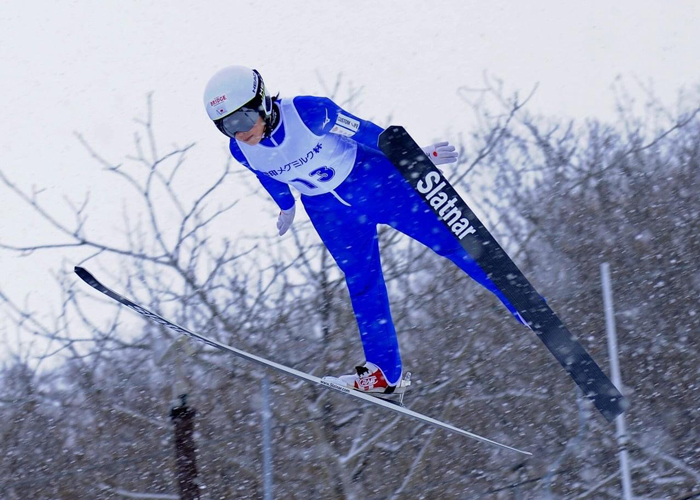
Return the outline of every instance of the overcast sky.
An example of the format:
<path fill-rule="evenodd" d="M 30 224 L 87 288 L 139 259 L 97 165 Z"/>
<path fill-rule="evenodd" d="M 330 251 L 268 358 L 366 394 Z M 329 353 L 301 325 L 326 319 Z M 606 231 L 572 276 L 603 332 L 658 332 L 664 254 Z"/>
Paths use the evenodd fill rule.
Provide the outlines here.
<path fill-rule="evenodd" d="M 331 84 L 339 73 L 364 92 L 354 114 L 381 122 L 390 114 L 422 144 L 468 131 L 472 125 L 468 109 L 457 93 L 460 86 L 481 87 L 484 71 L 502 78 L 509 90 L 529 91 L 537 82 L 540 86 L 529 108 L 535 112 L 579 119 L 612 116 L 614 97 L 610 87 L 617 76 L 653 82 L 660 97 L 672 104 L 678 90 L 700 84 L 700 9 L 697 1 L 469 1 L 465 0 L 303 1 L 280 0 L 252 1 L 27 1 L 7 0 L 0 14 L 0 96 L 0 169 L 23 189 L 43 189 L 40 199 L 59 216 L 66 216 L 64 197 L 77 200 L 89 189 L 96 221 L 105 235 L 121 226 L 120 201 L 132 195 L 114 184 L 114 178 L 101 171 L 73 135 L 79 131 L 102 156 L 117 164 L 133 150 L 134 118 L 145 115 L 145 95 L 153 90 L 155 128 L 163 152 L 172 144 L 198 143 L 186 163 L 193 180 L 210 178 L 221 170 L 226 158 L 226 141 L 208 121 L 202 105 L 202 90 L 209 77 L 222 66 L 239 63 L 259 68 L 270 90 L 287 95 L 324 93 L 318 75 Z M 1 289 L 21 299 L 27 292 L 34 307 L 41 307 L 57 293 L 50 272 L 60 268 L 67 252 L 46 252 L 22 258 L 0 251 Z M 0 186 L 0 241 L 16 245 L 49 241 L 52 235 L 4 186 Z M 242 209 L 229 215 L 233 237 L 248 224 L 268 225 L 274 231 L 275 206 L 258 200 L 244 209 L 260 215 L 253 218 Z M 98 208 L 106 203 L 116 204 L 112 212 Z M 232 198 L 242 195 L 232 187 Z"/>

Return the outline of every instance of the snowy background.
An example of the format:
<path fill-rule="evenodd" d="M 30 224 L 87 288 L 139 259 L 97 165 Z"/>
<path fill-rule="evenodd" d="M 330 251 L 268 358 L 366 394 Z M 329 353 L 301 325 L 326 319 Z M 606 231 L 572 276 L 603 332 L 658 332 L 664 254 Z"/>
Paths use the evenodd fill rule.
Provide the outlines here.
<path fill-rule="evenodd" d="M 128 188 L 118 190 L 90 159 L 74 135 L 79 132 L 104 157 L 116 164 L 133 151 L 134 119 L 146 116 L 146 95 L 152 91 L 156 133 L 162 145 L 197 143 L 187 170 L 215 174 L 228 156 L 226 144 L 207 120 L 201 97 L 206 80 L 220 67 L 234 63 L 259 68 L 269 88 L 284 95 L 323 94 L 342 74 L 344 82 L 362 90 L 353 112 L 364 118 L 404 125 L 422 145 L 470 131 L 474 119 L 459 92 L 460 88 L 484 88 L 483 72 L 503 80 L 509 90 L 527 94 L 538 84 L 530 109 L 543 114 L 581 119 L 613 117 L 615 109 L 613 85 L 619 76 L 651 83 L 665 103 L 674 104 L 680 87 L 695 85 L 700 78 L 697 53 L 700 43 L 697 2 L 673 2 L 673 8 L 658 2 L 472 2 L 459 0 L 429 3 L 420 1 L 338 2 L 209 2 L 202 6 L 188 2 L 10 2 L 0 18 L 3 40 L 0 50 L 4 76 L 0 81 L 0 143 L 3 171 L 18 187 L 41 189 L 47 204 L 60 213 L 67 195 L 77 201 L 89 189 L 95 220 L 103 216 L 100 206 L 116 206 L 129 197 Z M 31 291 L 39 302 L 51 301 L 53 280 L 46 271 L 58 266 L 63 254 L 49 252 L 23 259 L 4 253 L 0 258 L 3 289 L 22 295 Z M 41 241 L 46 230 L 17 198 L 4 191 L 0 229 L 5 244 Z M 240 214 L 229 214 L 231 236 L 241 233 L 254 220 L 256 226 L 274 228 L 275 207 L 258 198 L 242 224 Z M 113 230 L 106 220 L 102 230 Z"/>
<path fill-rule="evenodd" d="M 696 2 L 474 2 L 470 1 L 296 2 L 261 2 L 48 2 L 8 2 L 0 16 L 0 60 L 4 69 L 0 85 L 0 170 L 5 180 L 0 186 L 0 244 L 9 248 L 70 242 L 9 188 L 10 183 L 35 197 L 51 216 L 70 225 L 74 216 L 70 206 L 79 206 L 89 191 L 88 228 L 93 239 L 124 247 L 124 213 L 134 222 L 143 211 L 143 200 L 99 163 L 86 146 L 110 164 L 130 164 L 137 131 L 148 154 L 148 138 L 136 119 L 146 119 L 149 94 L 158 153 L 193 144 L 180 171 L 178 188 L 187 201 L 208 188 L 229 161 L 226 142 L 207 119 L 200 96 L 209 77 L 222 66 L 241 63 L 259 69 L 269 89 L 284 96 L 335 94 L 340 103 L 352 96 L 347 108 L 362 118 L 403 125 L 422 145 L 443 139 L 470 147 L 471 134 L 485 123 L 467 102 L 477 90 L 502 79 L 504 96 L 526 96 L 537 87 L 526 108 L 533 114 L 580 125 L 595 119 L 624 128 L 618 108 L 623 101 L 635 112 L 649 111 L 650 95 L 672 115 L 696 107 L 700 77 L 700 8 Z M 95 252 L 81 249 L 47 249 L 29 253 L 0 249 L 0 292 L 48 324 L 63 313 L 62 287 L 72 266 Z M 260 238 L 273 235 L 277 209 L 246 178 L 233 175 L 216 195 L 215 204 L 239 199 L 238 205 L 218 218 L 211 234 L 239 242 L 241 251 L 274 241 Z M 483 481 L 476 488 L 436 489 L 398 497 L 461 498 L 556 470 L 559 455 L 578 430 L 556 422 L 549 434 L 559 447 L 554 451 L 537 444 L 542 460 L 528 475 L 518 477 L 510 462 L 501 472 L 459 468 L 463 481 Z M 649 498 L 681 498 L 680 492 L 700 488 L 697 444 L 675 457 L 666 449 L 663 460 L 639 454 L 635 463 L 644 470 L 644 460 L 663 462 L 666 474 L 655 469 L 658 489 L 645 487 Z M 354 448 L 343 455 L 359 477 L 367 462 L 396 463 L 401 475 L 420 474 L 421 461 L 408 452 L 435 453 L 417 431 L 399 444 L 386 443 L 365 455 Z M 24 330 L 15 311 L 0 308 L 0 337 L 7 368 L 18 358 L 36 368 L 35 355 L 53 351 L 55 345 Z M 608 447 L 606 467 L 577 470 L 560 490 L 551 475 L 546 492 L 554 497 L 591 490 L 601 481 L 614 492 L 619 480 L 608 478 L 616 469 L 611 427 L 599 425 L 592 440 Z M 123 498 L 127 490 L 174 496 L 175 483 L 123 486 L 110 477 L 95 498 Z M 309 448 L 278 442 L 280 456 L 315 460 L 344 439 L 330 440 L 328 450 L 312 449 L 316 437 L 299 437 Z M 666 426 L 660 423 L 651 435 L 663 441 L 663 431 L 697 424 L 698 398 Z M 380 488 L 366 490 L 361 478 L 357 484 L 306 495 L 379 497 L 391 495 Z M 243 422 L 255 421 L 260 403 L 254 392 L 231 404 Z M 168 454 L 167 397 L 138 411 L 157 416 Z M 253 458 L 253 472 L 242 480 L 241 498 L 260 496 L 259 460 Z M 529 436 L 528 424 L 509 414 L 501 438 Z M 338 351 L 356 353 L 355 332 L 337 336 Z M 494 187 L 499 181 L 495 171 L 482 171 L 474 183 Z M 499 201 L 478 206 L 489 219 L 500 220 Z M 549 298 L 567 292 L 543 277 Z M 648 133 L 674 126 L 674 119 L 653 124 Z M 1 411 L 13 412 L 18 405 L 5 395 Z M 275 480 L 283 491 L 294 491 L 279 471 Z M 280 246 L 293 255 L 298 246 L 288 238 Z M 524 498 L 542 498 L 542 490 L 523 490 Z M 584 266 L 572 265 L 569 277 L 585 275 Z M 120 268 L 113 268 L 109 280 L 115 287 L 120 280 Z M 454 465 L 473 446 L 451 453 Z M 638 422 L 631 432 L 648 433 L 650 428 Z M 77 320 L 72 335 L 89 333 Z M 418 339 L 405 335 L 409 355 Z M 118 320 L 133 327 L 142 323 L 126 316 Z M 567 402 L 576 421 L 576 404 L 571 393 Z M 154 192 L 154 201 L 166 204 L 167 194 Z M 247 338 L 258 353 L 265 354 L 265 346 Z M 400 476 L 392 492 L 407 491 Z M 696 391 L 697 371 L 685 383 Z M 432 341 L 432 352 L 444 352 L 439 340 Z M 9 475 L 0 479 L 7 486 L 20 477 Z M 446 480 L 444 470 L 432 473 L 438 482 Z M 536 263 L 526 262 L 526 276 L 535 271 Z M 42 478 L 53 473 L 51 465 L 43 465 Z M 0 498 L 20 498 L 15 488 Z M 121 332 L 116 335 L 128 340 L 140 334 Z M 60 364 L 58 356 L 43 363 L 52 367 Z M 604 342 L 598 330 L 597 346 L 604 353 Z M 556 365 L 550 374 L 567 378 Z M 546 406 L 551 418 L 560 406 Z M 277 421 L 295 416 L 283 411 Z M 531 443 L 525 438 L 516 444 L 525 448 Z M 649 394 L 665 389 L 652 384 Z M 105 458 L 93 449 L 92 460 Z M 574 309 L 567 320 L 578 318 Z"/>

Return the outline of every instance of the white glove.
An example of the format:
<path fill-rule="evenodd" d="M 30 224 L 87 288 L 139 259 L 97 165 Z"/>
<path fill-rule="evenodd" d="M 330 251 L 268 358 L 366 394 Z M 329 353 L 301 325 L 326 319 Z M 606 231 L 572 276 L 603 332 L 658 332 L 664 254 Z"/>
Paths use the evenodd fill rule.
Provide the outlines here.
<path fill-rule="evenodd" d="M 277 228 L 279 232 L 279 236 L 283 235 L 288 231 L 292 224 L 295 216 L 295 204 L 290 209 L 282 210 L 279 215 L 277 223 Z"/>
<path fill-rule="evenodd" d="M 448 142 L 441 142 L 422 148 L 422 150 L 431 160 L 435 166 L 436 166 L 448 163 L 453 163 L 457 161 L 458 155 L 454 146 L 450 146 Z"/>

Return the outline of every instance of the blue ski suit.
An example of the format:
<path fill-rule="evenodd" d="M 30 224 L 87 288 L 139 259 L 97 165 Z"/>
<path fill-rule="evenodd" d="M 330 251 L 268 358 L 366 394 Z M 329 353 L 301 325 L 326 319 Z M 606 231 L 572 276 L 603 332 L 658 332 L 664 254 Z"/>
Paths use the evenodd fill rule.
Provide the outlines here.
<path fill-rule="evenodd" d="M 263 186 L 283 211 L 289 209 L 295 204 L 289 185 L 295 186 L 301 193 L 301 200 L 314 227 L 345 276 L 366 359 L 380 367 L 391 384 L 397 382 L 402 373 L 402 364 L 379 255 L 377 224 L 386 224 L 422 243 L 440 255 L 448 258 L 472 278 L 496 295 L 517 318 L 517 312 L 455 238 L 378 148 L 377 141 L 382 129 L 343 110 L 328 98 L 299 96 L 289 100 L 283 99 L 274 103 L 279 107 L 281 119 L 270 137 L 253 147 L 231 138 L 230 151 L 235 159 L 255 173 Z"/>

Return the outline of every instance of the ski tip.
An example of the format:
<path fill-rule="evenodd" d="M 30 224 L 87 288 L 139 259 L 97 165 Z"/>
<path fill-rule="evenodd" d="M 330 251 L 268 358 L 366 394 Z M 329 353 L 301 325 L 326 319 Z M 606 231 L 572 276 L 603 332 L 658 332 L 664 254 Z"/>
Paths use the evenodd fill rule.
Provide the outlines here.
<path fill-rule="evenodd" d="M 89 284 L 96 281 L 96 280 L 92 274 L 84 268 L 79 266 L 75 266 L 74 268 L 74 272 L 84 281 Z"/>
<path fill-rule="evenodd" d="M 405 133 L 405 129 L 403 126 L 397 125 L 391 125 L 384 130 L 389 130 L 389 133 L 395 133 L 393 134 L 400 133 Z"/>

